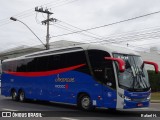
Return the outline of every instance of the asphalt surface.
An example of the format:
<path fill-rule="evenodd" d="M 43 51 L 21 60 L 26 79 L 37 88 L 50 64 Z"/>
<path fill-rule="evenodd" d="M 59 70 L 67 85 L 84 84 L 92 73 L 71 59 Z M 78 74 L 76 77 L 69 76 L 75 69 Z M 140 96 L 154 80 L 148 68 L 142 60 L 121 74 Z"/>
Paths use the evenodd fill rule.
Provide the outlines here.
<path fill-rule="evenodd" d="M 35 113 L 40 113 L 42 116 L 42 118 L 29 118 L 29 120 L 52 120 L 50 119 L 59 120 L 106 120 L 106 117 L 108 120 L 108 118 L 112 120 L 123 119 L 123 120 L 126 119 L 147 119 L 151 120 L 152 119 L 156 119 L 158 120 L 158 118 L 155 118 L 151 117 L 147 118 L 141 117 L 143 113 L 143 115 L 156 115 L 159 117 L 160 117 L 158 113 L 160 113 L 160 103 L 151 103 L 150 107 L 148 108 L 131 109 L 127 110 L 123 110 L 113 111 L 106 109 L 97 109 L 94 111 L 92 111 L 88 112 L 79 110 L 76 106 L 66 105 L 41 101 L 28 101 L 24 103 L 13 101 L 12 101 L 10 97 L 5 97 L 0 95 L 0 115 L 2 115 L 2 112 L 22 113 L 28 114 L 28 112 Z M 0 120 L 14 120 L 28 119 L 26 118 L 4 118 L 0 117 Z"/>

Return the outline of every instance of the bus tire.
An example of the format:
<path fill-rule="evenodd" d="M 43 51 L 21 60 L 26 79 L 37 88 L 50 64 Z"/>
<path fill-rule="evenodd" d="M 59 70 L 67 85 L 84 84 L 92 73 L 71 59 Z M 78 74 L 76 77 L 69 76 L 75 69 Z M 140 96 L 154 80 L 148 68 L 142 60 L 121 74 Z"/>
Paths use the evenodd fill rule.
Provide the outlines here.
<path fill-rule="evenodd" d="M 87 94 L 85 94 L 81 95 L 78 99 L 78 105 L 80 108 L 80 109 L 88 111 L 88 110 L 92 110 L 93 108 L 92 104 L 91 99 Z"/>
<path fill-rule="evenodd" d="M 25 102 L 25 92 L 22 90 L 20 90 L 19 93 L 19 101 L 21 102 Z"/>
<path fill-rule="evenodd" d="M 11 96 L 13 101 L 17 101 L 18 100 L 18 96 L 16 90 L 12 90 L 11 92 Z"/>

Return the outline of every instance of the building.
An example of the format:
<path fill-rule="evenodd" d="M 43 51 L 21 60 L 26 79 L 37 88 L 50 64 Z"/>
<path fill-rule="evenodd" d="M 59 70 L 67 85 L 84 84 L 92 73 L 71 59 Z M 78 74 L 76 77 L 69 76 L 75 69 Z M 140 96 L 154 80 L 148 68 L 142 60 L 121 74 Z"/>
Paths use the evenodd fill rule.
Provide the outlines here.
<path fill-rule="evenodd" d="M 143 60 L 156 62 L 159 66 L 160 69 L 160 53 L 159 53 L 157 48 L 156 47 L 152 47 L 152 49 L 151 47 L 149 52 L 142 51 L 138 51 L 142 57 Z M 153 70 L 154 70 L 154 67 L 150 65 L 146 65 L 146 69 Z"/>
<path fill-rule="evenodd" d="M 39 51 L 41 51 L 45 50 L 44 46 L 42 45 L 38 45 L 36 46 L 31 47 L 27 46 L 21 46 L 14 48 L 4 51 L 0 52 L 0 60 L 4 60 L 5 59 L 18 57 L 23 55 Z M 62 40 L 60 41 L 52 42 L 50 43 L 50 47 L 51 49 L 54 48 L 64 47 L 77 45 L 80 44 L 85 44 L 83 43 L 70 41 Z"/>

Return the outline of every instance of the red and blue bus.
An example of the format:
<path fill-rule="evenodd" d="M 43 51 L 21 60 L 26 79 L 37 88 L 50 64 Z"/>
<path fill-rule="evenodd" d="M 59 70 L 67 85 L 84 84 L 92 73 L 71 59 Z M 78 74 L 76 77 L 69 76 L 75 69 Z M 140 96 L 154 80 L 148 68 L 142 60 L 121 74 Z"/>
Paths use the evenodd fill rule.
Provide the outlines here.
<path fill-rule="evenodd" d="M 144 65 L 147 64 L 153 65 L 157 74 L 158 72 L 158 66 L 156 63 L 142 60 L 139 54 L 129 49 L 112 45 L 88 44 L 73 46 L 64 48 L 47 50 L 30 54 L 15 58 L 7 59 L 2 62 L 2 78 L 1 94 L 7 97 L 11 96 L 13 100 L 23 102 L 27 99 L 42 100 L 75 105 L 85 110 L 89 110 L 96 107 L 100 108 L 121 109 L 148 107 L 150 103 L 151 88 L 150 85 L 147 72 L 145 69 Z"/>

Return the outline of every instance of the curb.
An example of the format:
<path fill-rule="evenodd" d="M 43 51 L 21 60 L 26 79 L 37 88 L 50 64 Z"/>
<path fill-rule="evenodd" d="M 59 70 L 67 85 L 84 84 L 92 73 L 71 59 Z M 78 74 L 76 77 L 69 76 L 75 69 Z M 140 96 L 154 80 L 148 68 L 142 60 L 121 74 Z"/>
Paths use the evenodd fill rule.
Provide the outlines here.
<path fill-rule="evenodd" d="M 151 100 L 151 103 L 160 103 L 160 100 Z"/>

